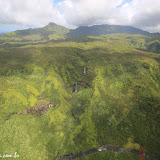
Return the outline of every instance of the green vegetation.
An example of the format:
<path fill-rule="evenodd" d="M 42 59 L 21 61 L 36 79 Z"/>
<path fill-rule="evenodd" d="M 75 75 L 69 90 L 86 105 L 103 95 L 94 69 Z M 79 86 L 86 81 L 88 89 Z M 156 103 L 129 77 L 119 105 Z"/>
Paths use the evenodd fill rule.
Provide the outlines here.
<path fill-rule="evenodd" d="M 34 43 L 30 41 L 24 45 L 22 42 L 18 42 L 19 34 L 26 37 L 31 35 L 35 39 L 39 39 L 41 35 L 28 34 L 29 30 L 24 33 L 18 32 L 10 33 L 12 36 L 7 35 L 2 37 L 10 37 L 17 38 L 17 42 L 8 42 L 14 46 L 19 45 L 19 47 L 14 48 L 2 45 L 0 51 L 0 106 L 1 110 L 0 115 L 0 141 L 1 145 L 0 150 L 0 154 L 13 154 L 16 152 L 20 155 L 19 159 L 30 160 L 53 160 L 58 154 L 59 156 L 87 150 L 103 145 L 121 146 L 125 148 L 139 150 L 140 145 L 144 148 L 146 153 L 155 156 L 159 156 L 160 141 L 159 137 L 160 131 L 160 121 L 159 117 L 160 111 L 160 55 L 158 54 L 146 51 L 147 45 L 152 47 L 152 43 L 156 45 L 160 41 L 150 42 L 153 38 L 143 35 L 119 34 L 112 34 L 97 36 L 92 36 L 74 40 L 68 39 L 45 41 Z M 135 160 L 139 157 L 130 153 L 125 153 L 101 152 L 78 159 L 84 159 L 95 160 L 100 159 Z M 29 113 L 29 109 L 40 108 L 51 103 L 55 103 L 55 107 L 49 108 L 45 114 L 41 115 L 36 112 L 33 114 Z M 63 36 L 67 33 L 67 29 L 62 33 L 59 27 L 50 24 L 42 29 L 55 32 L 59 36 Z M 75 88 L 75 82 L 79 88 L 77 93 L 74 92 Z M 86 67 L 86 73 L 84 73 L 84 67 Z M 154 52 L 156 50 L 147 50 Z"/>
<path fill-rule="evenodd" d="M 156 41 L 152 41 L 148 43 L 147 47 L 147 51 L 151 52 L 160 53 L 160 41 L 158 40 L 154 40 Z"/>
<path fill-rule="evenodd" d="M 137 34 L 146 35 L 150 35 L 150 33 L 130 26 L 126 26 L 112 25 L 95 25 L 90 27 L 84 26 L 82 26 L 74 30 L 72 30 L 66 35 L 70 38 L 80 38 L 88 36 L 98 36 L 106 34 L 120 33 L 129 34 Z"/>
<path fill-rule="evenodd" d="M 49 23 L 48 25 L 42 28 L 30 29 L 32 28 L 25 30 L 19 30 L 14 32 L 8 33 L 3 36 L 0 37 L 0 47 L 18 47 L 22 45 L 26 45 L 32 43 L 43 42 L 54 39 L 52 40 L 64 39 L 66 34 L 69 32 L 69 29 L 66 28 L 58 25 L 54 23 Z"/>

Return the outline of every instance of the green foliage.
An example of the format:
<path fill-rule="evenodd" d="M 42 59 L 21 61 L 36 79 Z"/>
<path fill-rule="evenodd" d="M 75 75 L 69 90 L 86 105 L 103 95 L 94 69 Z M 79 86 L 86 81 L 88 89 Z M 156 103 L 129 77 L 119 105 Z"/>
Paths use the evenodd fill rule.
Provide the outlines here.
<path fill-rule="evenodd" d="M 49 23 L 48 25 L 42 28 L 30 29 L 32 28 L 25 30 L 19 30 L 14 32 L 8 33 L 0 37 L 0 47 L 7 48 L 18 47 L 31 43 L 41 42 L 45 41 L 50 40 L 64 39 L 66 34 L 69 32 L 69 29 L 68 29 L 64 27 L 53 23 Z"/>
<path fill-rule="evenodd" d="M 147 47 L 147 51 L 151 52 L 160 53 L 160 41 L 158 40 L 154 40 L 156 41 L 152 41 L 148 43 Z"/>
<path fill-rule="evenodd" d="M 159 156 L 160 140 L 159 142 L 160 125 L 159 115 L 160 113 L 160 94 L 159 90 L 160 82 L 160 55 L 136 49 L 139 48 L 144 49 L 147 37 L 140 35 L 118 34 L 113 34 L 96 37 L 89 37 L 76 40 L 70 40 L 52 41 L 28 45 L 20 48 L 0 49 L 0 106 L 1 110 L 0 117 L 0 140 L 1 144 L 0 151 L 1 154 L 12 154 L 17 151 L 21 159 L 27 160 L 44 159 L 53 160 L 57 155 L 64 155 L 92 149 L 102 145 L 109 145 L 126 147 L 138 150 L 139 146 L 143 146 L 147 154 L 155 156 Z M 115 159 L 120 160 L 137 159 L 137 156 L 130 153 L 99 152 L 79 159 Z M 34 114 L 29 114 L 27 110 L 37 108 L 43 108 L 43 104 L 54 104 L 54 108 L 49 108 L 44 115 Z M 50 24 L 44 30 L 62 32 L 55 26 Z M 76 81 L 77 83 L 78 92 L 74 93 Z M 84 67 L 86 67 L 86 73 L 84 73 Z"/>
<path fill-rule="evenodd" d="M 98 36 L 106 34 L 121 33 L 132 34 L 136 34 L 149 35 L 149 33 L 133 27 L 129 26 L 125 26 L 111 25 L 96 25 L 94 26 L 89 27 L 85 26 L 82 26 L 74 30 L 71 30 L 68 34 L 68 38 L 80 38 L 88 36 Z"/>

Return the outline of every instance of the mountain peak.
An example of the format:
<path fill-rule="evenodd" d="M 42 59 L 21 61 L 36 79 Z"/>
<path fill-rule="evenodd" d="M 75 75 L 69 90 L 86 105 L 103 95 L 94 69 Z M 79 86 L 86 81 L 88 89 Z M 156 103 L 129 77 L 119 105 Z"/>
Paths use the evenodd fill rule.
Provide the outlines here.
<path fill-rule="evenodd" d="M 52 25 L 58 25 L 56 23 L 52 22 L 51 21 L 48 25 L 54 26 Z"/>
<path fill-rule="evenodd" d="M 47 29 L 48 28 L 54 28 L 56 26 L 60 26 L 56 24 L 57 23 L 51 22 L 47 25 L 43 27 Z"/>
<path fill-rule="evenodd" d="M 50 22 L 49 24 L 42 28 L 44 29 L 44 30 L 48 32 L 52 32 L 58 34 L 59 35 L 63 35 L 69 32 L 69 29 L 60 25 L 57 24 L 53 22 Z"/>
<path fill-rule="evenodd" d="M 68 29 L 66 27 L 59 25 L 53 22 L 50 22 L 49 24 L 44 27 L 44 29 L 49 30 L 54 30 L 59 28 Z"/>

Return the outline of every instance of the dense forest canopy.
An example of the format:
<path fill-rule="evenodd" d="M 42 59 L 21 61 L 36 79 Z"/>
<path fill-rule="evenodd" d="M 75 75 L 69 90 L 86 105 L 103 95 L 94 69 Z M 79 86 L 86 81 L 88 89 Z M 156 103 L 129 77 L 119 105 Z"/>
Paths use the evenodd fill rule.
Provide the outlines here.
<path fill-rule="evenodd" d="M 114 26 L 107 25 L 88 27 L 82 27 L 74 30 L 70 30 L 64 27 L 52 23 L 42 28 L 12 32 L 0 37 L 0 106 L 1 110 L 0 115 L 0 140 L 1 144 L 0 151 L 0 155 L 19 153 L 19 159 L 30 160 L 52 160 L 57 157 L 89 150 L 105 145 L 115 147 L 121 147 L 127 150 L 139 151 L 143 146 L 146 154 L 156 157 L 160 156 L 160 141 L 159 137 L 160 131 L 160 48 L 160 42 L 158 38 L 149 33 L 132 27 Z M 139 156 L 128 152 L 113 152 L 105 151 L 96 153 L 77 159 L 100 160 L 106 159 L 129 160 L 137 160 Z"/>

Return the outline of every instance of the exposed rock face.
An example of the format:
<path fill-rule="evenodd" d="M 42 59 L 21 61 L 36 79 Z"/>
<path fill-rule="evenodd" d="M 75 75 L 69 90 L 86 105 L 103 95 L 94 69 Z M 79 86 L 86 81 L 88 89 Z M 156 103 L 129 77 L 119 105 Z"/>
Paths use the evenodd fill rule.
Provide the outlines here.
<path fill-rule="evenodd" d="M 9 118 L 5 119 L 8 120 L 12 117 L 10 116 L 16 115 L 20 115 L 18 116 L 23 115 L 30 115 L 39 114 L 40 116 L 45 114 L 49 108 L 54 108 L 55 106 L 55 104 L 53 103 L 39 102 L 37 102 L 35 106 L 28 109 L 27 111 L 25 110 L 15 113 L 13 113 L 7 117 Z"/>
<path fill-rule="evenodd" d="M 55 104 L 53 103 L 47 104 L 49 103 L 42 102 L 38 102 L 35 106 L 35 107 L 29 109 L 27 113 L 32 115 L 37 113 L 41 115 L 45 114 L 48 109 L 50 108 L 54 108 L 55 106 Z"/>

